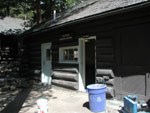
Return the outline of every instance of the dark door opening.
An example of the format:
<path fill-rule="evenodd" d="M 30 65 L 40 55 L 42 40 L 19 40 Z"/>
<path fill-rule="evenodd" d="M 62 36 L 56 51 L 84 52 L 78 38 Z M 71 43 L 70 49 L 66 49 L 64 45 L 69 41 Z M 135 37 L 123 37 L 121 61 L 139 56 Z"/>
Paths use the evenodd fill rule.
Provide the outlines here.
<path fill-rule="evenodd" d="M 96 51 L 95 48 L 96 50 L 95 45 L 95 39 L 90 39 L 89 41 L 88 39 L 86 43 L 85 41 L 85 84 L 86 86 L 90 84 L 94 84 L 95 82 L 96 77 L 95 72 L 95 67 L 96 69 L 95 62 L 95 57 L 96 59 L 95 52 Z"/>

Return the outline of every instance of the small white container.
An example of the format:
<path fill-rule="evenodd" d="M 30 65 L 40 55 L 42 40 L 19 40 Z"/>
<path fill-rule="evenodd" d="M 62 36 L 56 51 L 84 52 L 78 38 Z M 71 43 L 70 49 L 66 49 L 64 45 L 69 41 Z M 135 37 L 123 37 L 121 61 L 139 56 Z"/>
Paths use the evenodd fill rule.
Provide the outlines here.
<path fill-rule="evenodd" d="M 48 113 L 48 103 L 47 99 L 43 98 L 41 98 L 37 100 L 37 105 L 38 113 Z"/>

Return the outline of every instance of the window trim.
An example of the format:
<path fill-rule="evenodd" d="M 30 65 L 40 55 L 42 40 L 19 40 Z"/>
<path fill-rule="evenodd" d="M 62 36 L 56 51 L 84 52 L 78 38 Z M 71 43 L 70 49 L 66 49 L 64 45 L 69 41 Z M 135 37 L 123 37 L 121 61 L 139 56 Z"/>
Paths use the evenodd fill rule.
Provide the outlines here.
<path fill-rule="evenodd" d="M 79 46 L 68 46 L 64 47 L 60 47 L 59 50 L 59 63 L 73 64 L 78 64 L 79 62 Z M 63 60 L 63 50 L 65 50 L 66 49 L 77 49 L 78 51 L 78 60 L 76 61 L 69 61 L 65 60 L 67 61 Z"/>

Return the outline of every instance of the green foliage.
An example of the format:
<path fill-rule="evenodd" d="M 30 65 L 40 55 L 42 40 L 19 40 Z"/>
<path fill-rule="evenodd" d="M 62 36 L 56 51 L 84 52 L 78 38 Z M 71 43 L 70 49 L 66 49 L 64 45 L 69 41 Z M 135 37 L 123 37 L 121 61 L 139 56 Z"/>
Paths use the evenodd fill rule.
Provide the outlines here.
<path fill-rule="evenodd" d="M 62 12 L 70 8 L 71 8 L 79 3 L 80 0 L 56 0 L 56 3 L 55 4 L 57 12 Z"/>
<path fill-rule="evenodd" d="M 78 1 L 79 0 L 65 0 L 65 4 L 67 8 L 69 8 L 75 6 Z"/>
<path fill-rule="evenodd" d="M 29 19 L 32 17 L 30 15 L 28 18 L 28 16 L 25 14 L 30 13 L 32 14 L 29 14 L 33 16 L 32 12 L 33 13 L 31 10 L 31 7 L 32 7 L 31 4 L 28 4 L 24 1 L 10 0 L 12 1 L 8 0 L 1 0 L 0 3 L 0 11 L 1 15 L 5 16 L 20 17 L 23 19 L 25 19 L 25 17 L 26 15 L 27 17 L 26 18 Z M 28 10 L 29 8 L 30 10 Z"/>
<path fill-rule="evenodd" d="M 36 2 L 38 0 L 0 0 L 0 17 L 10 16 L 18 18 L 27 19 L 33 21 L 35 20 L 36 22 L 37 16 L 37 8 L 38 8 Z M 46 19 L 52 16 L 54 8 L 58 13 L 60 13 L 72 7 L 78 3 L 80 1 L 78 0 L 40 0 L 40 9 L 38 9 L 39 10 L 41 14 L 38 14 L 38 16 L 42 16 L 43 19 Z"/>

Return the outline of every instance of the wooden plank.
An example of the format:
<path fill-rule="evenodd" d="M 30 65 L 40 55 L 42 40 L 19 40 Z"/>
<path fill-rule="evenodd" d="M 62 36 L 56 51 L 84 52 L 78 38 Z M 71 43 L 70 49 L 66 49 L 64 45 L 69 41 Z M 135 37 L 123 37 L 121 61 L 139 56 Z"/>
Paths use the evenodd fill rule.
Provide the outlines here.
<path fill-rule="evenodd" d="M 52 70 L 54 70 L 54 71 L 67 72 L 79 74 L 77 73 L 79 72 L 77 68 L 56 68 Z"/>
<path fill-rule="evenodd" d="M 36 48 L 42 47 L 41 46 L 41 42 L 37 42 L 37 41 L 33 43 L 33 42 L 32 40 L 30 44 L 29 42 L 29 47 Z"/>
<path fill-rule="evenodd" d="M 114 74 L 113 70 L 109 69 L 97 69 L 96 71 L 97 75 L 108 75 L 113 78 L 115 77 Z"/>
<path fill-rule="evenodd" d="M 62 80 L 60 80 L 52 79 L 52 84 L 55 85 L 62 87 L 69 88 L 69 89 L 73 89 L 77 90 L 78 88 L 78 83 L 77 82 L 73 82 Z"/>
<path fill-rule="evenodd" d="M 115 97 L 115 91 L 113 87 L 108 87 L 107 85 L 107 89 L 106 94 L 107 98 L 111 98 Z"/>
<path fill-rule="evenodd" d="M 41 70 L 37 68 L 30 68 L 30 71 L 29 72 L 36 75 L 41 75 Z"/>
<path fill-rule="evenodd" d="M 77 74 L 73 73 L 64 72 L 60 71 L 62 72 L 57 71 L 53 71 L 52 77 L 55 79 L 58 79 L 72 81 L 78 81 L 78 77 Z"/>
<path fill-rule="evenodd" d="M 37 61 L 41 61 L 41 56 L 36 56 L 38 57 L 30 57 L 31 62 L 32 60 Z"/>
<path fill-rule="evenodd" d="M 28 50 L 26 53 L 29 55 L 33 55 L 34 57 L 37 53 L 38 55 L 41 54 L 41 49 L 39 50 Z M 34 54 L 35 54 L 35 55 L 34 56 Z"/>
<path fill-rule="evenodd" d="M 107 39 L 101 39 L 97 40 L 96 44 L 97 48 L 102 47 L 108 47 L 112 46 L 113 42 L 111 38 L 109 39 L 105 38 Z"/>
<path fill-rule="evenodd" d="M 37 64 L 35 65 L 41 65 L 41 62 L 39 61 L 32 61 L 31 60 L 30 65 L 35 64 L 33 65 Z"/>
<path fill-rule="evenodd" d="M 57 69 L 63 68 L 61 69 L 66 68 L 78 68 L 78 64 L 72 64 L 60 63 L 57 61 L 53 62 L 52 62 L 54 70 Z"/>
<path fill-rule="evenodd" d="M 59 47 L 65 47 L 70 46 L 74 46 L 78 45 L 78 42 L 66 42 L 68 43 L 63 43 L 59 44 Z"/>
<path fill-rule="evenodd" d="M 108 79 L 110 80 L 106 81 L 106 84 L 112 86 L 114 86 L 115 82 L 114 83 L 114 79 Z"/>
<path fill-rule="evenodd" d="M 31 70 L 32 68 L 37 69 L 41 69 L 41 65 L 33 64 L 31 65 L 30 66 Z"/>
<path fill-rule="evenodd" d="M 97 68 L 113 68 L 113 65 L 115 64 L 108 62 L 98 62 L 97 60 Z"/>
<path fill-rule="evenodd" d="M 114 55 L 99 55 L 101 54 L 97 55 L 97 60 L 104 62 L 104 61 L 109 62 L 113 62 L 114 60 Z"/>
<path fill-rule="evenodd" d="M 41 51 L 31 51 L 30 50 L 29 55 L 33 56 L 37 56 L 38 57 L 37 55 L 41 55 Z"/>
<path fill-rule="evenodd" d="M 114 49 L 112 48 L 96 48 L 96 52 L 100 54 L 114 54 Z"/>

